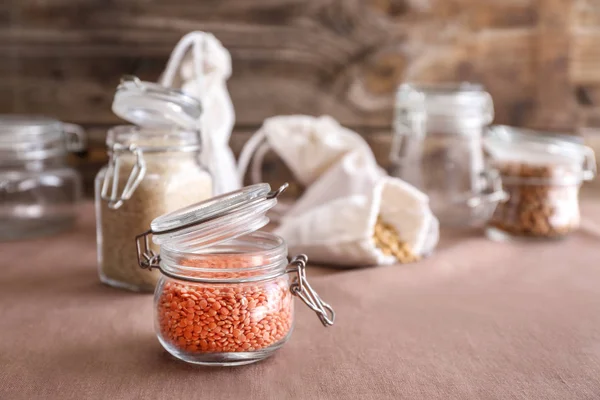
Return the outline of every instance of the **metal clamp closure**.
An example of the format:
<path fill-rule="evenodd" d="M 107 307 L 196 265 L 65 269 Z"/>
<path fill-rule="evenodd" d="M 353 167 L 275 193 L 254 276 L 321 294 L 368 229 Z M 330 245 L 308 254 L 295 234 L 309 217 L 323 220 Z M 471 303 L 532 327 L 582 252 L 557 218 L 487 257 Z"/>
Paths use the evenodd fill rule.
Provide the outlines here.
<path fill-rule="evenodd" d="M 316 313 L 322 323 L 326 327 L 334 325 L 335 313 L 333 309 L 328 303 L 324 302 L 309 284 L 306 277 L 306 264 L 308 260 L 307 255 L 301 254 L 292 259 L 286 271 L 289 273 L 296 272 L 297 276 L 293 280 L 290 286 L 290 291 L 297 296 L 311 309 Z"/>
<path fill-rule="evenodd" d="M 142 90 L 145 90 L 143 83 L 137 76 L 133 75 L 126 75 L 128 74 L 121 76 L 119 87 L 117 87 L 117 89 L 129 83 L 133 84 L 137 87 Z"/>
<path fill-rule="evenodd" d="M 136 245 L 138 265 L 143 269 L 151 270 L 156 268 L 160 269 L 160 255 L 155 252 L 151 249 L 149 241 L 149 237 L 153 232 L 149 230 L 145 232 L 136 236 Z"/>
<path fill-rule="evenodd" d="M 396 115 L 394 119 L 394 130 L 392 134 L 392 140 L 390 148 L 389 159 L 394 165 L 400 165 L 405 161 L 406 145 L 407 147 L 406 139 L 411 135 L 414 130 L 414 125 L 417 118 L 411 115 L 409 111 L 405 108 L 398 108 L 396 111 Z"/>
<path fill-rule="evenodd" d="M 78 153 L 84 151 L 86 147 L 86 139 L 85 130 L 80 126 L 75 124 L 67 123 L 62 123 L 62 127 L 65 134 L 66 147 L 68 151 L 74 153 Z"/>
<path fill-rule="evenodd" d="M 124 147 L 115 144 L 112 149 L 109 163 L 105 173 L 101 191 L 101 198 L 108 202 L 109 208 L 114 209 L 121 207 L 125 200 L 130 199 L 133 193 L 144 178 L 146 171 L 146 164 L 144 159 L 142 150 L 135 145 Z M 124 187 L 120 195 L 118 192 L 119 187 L 121 163 L 120 157 L 123 152 L 129 152 L 135 154 L 135 162 Z"/>
<path fill-rule="evenodd" d="M 597 170 L 595 154 L 593 149 L 585 145 L 584 155 L 585 159 L 584 160 L 582 179 L 586 181 L 592 180 L 596 176 Z"/>
<path fill-rule="evenodd" d="M 508 200 L 508 194 L 503 189 L 500 174 L 495 170 L 488 170 L 481 173 L 480 175 L 484 182 L 485 187 L 481 194 L 472 197 L 467 200 L 467 205 L 472 208 L 480 206 L 482 204 L 496 204 Z"/>

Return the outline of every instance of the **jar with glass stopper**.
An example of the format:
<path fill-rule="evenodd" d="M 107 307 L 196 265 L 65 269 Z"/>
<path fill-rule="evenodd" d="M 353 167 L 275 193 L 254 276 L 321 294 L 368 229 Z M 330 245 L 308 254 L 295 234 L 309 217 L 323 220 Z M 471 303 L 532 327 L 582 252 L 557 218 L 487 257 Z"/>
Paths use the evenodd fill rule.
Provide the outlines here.
<path fill-rule="evenodd" d="M 142 273 L 137 266 L 136 252 L 131 245 L 131 238 L 158 216 L 211 197 L 213 184 L 211 176 L 200 160 L 202 146 L 197 126 L 202 110 L 199 101 L 179 91 L 148 82 L 144 82 L 135 77 L 125 77 L 117 88 L 112 107 L 116 114 L 134 125 L 117 126 L 109 130 L 106 140 L 109 158 L 108 165 L 97 174 L 95 185 L 96 198 L 98 262 L 100 280 L 109 285 L 134 291 L 152 292 L 159 277 L 158 273 Z"/>
<path fill-rule="evenodd" d="M 34 116 L 0 115 L 0 240 L 12 240 L 56 233 L 72 227 L 78 213 L 76 206 L 81 198 L 81 178 L 77 171 L 67 163 L 68 154 L 82 152 L 85 148 L 85 134 L 80 126 L 61 122 L 47 117 Z"/>
<path fill-rule="evenodd" d="M 494 113 L 492 98 L 480 85 L 470 83 L 425 85 L 417 84 L 403 84 L 398 89 L 396 99 L 394 130 L 390 155 L 392 166 L 390 173 L 414 185 L 428 195 L 431 208 L 443 226 L 460 227 L 484 226 L 499 202 L 505 198 L 497 172 L 486 167 L 482 146 L 482 136 L 484 129 L 493 121 Z"/>

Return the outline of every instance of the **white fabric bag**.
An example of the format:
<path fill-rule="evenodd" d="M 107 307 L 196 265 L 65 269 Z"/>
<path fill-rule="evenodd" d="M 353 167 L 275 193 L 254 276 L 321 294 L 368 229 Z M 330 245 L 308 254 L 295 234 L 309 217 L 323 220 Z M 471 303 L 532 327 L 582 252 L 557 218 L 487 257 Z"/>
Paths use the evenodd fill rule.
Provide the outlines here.
<path fill-rule="evenodd" d="M 298 216 L 285 219 L 275 233 L 285 238 L 291 253 L 303 252 L 314 262 L 350 267 L 393 264 L 398 262 L 393 256 L 384 254 L 376 245 L 373 239 L 376 221 L 379 216 L 398 231 L 402 239 L 416 256 L 423 256 L 429 254 L 437 244 L 439 231 L 437 219 L 432 214 L 421 192 L 397 178 L 382 177 L 368 193 L 344 196 L 314 207 Z"/>
<path fill-rule="evenodd" d="M 341 197 L 345 197 L 368 194 L 386 174 L 384 170 L 379 168 L 370 150 L 366 151 L 355 150 L 347 153 L 336 163 L 327 170 L 311 185 L 306 189 L 301 197 L 289 208 L 281 220 L 289 219 L 296 216 L 300 216 L 318 205 L 324 204 Z"/>
<path fill-rule="evenodd" d="M 350 267 L 396 263 L 395 257 L 387 255 L 375 245 L 373 238 L 377 218 L 381 217 L 386 223 L 394 227 L 414 255 L 421 256 L 430 253 L 437 243 L 439 229 L 437 220 L 430 211 L 428 197 L 412 186 L 397 178 L 391 178 L 378 166 L 368 144 L 356 133 L 342 127 L 329 117 L 290 116 L 270 118 L 243 149 L 238 170 L 241 178 L 255 153 L 252 178 L 254 182 L 260 181 L 260 165 L 267 150 L 272 149 L 280 156 L 299 181 L 308 185 L 303 195 L 283 216 L 275 233 L 283 237 L 292 253 L 299 252 L 307 254 L 311 261 Z"/>
<path fill-rule="evenodd" d="M 179 88 L 185 93 L 200 100 L 202 104 L 203 110 L 198 126 L 202 134 L 202 146 L 201 160 L 203 164 L 207 166 L 213 178 L 215 196 L 224 193 L 240 188 L 241 184 L 237 176 L 235 158 L 229 146 L 229 141 L 235 121 L 235 115 L 233 105 L 225 83 L 231 74 L 231 58 L 229 52 L 224 48 L 219 40 L 209 33 L 196 31 L 187 34 L 179 42 L 174 49 L 159 83 L 164 86 Z"/>
<path fill-rule="evenodd" d="M 328 116 L 315 117 L 300 115 L 279 116 L 266 119 L 261 127 L 245 145 L 240 155 L 238 167 L 238 174 L 242 180 L 252 159 L 251 178 L 253 182 L 261 182 L 261 169 L 264 156 L 271 148 L 282 159 L 300 183 L 306 187 L 312 183 L 324 172 L 347 153 L 353 150 L 360 150 L 364 153 L 371 153 L 368 145 L 359 134 L 343 127 L 334 119 Z"/>

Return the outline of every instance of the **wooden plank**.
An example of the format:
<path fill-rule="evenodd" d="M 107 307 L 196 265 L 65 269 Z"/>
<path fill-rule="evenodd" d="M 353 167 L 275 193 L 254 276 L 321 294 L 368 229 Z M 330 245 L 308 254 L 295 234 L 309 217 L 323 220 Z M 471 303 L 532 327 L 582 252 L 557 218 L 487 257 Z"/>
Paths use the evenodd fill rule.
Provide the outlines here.
<path fill-rule="evenodd" d="M 575 30 L 572 37 L 571 61 L 569 71 L 569 76 L 572 82 L 578 85 L 595 84 L 600 83 L 600 24 L 596 30 Z"/>
<path fill-rule="evenodd" d="M 412 66 L 419 65 L 408 79 L 427 82 L 464 81 L 477 82 L 483 84 L 493 97 L 496 117 L 494 122 L 515 125 L 527 125 L 531 120 L 535 111 L 533 102 L 536 89 L 535 69 L 536 65 L 534 56 L 536 48 L 535 32 L 527 28 L 487 30 L 469 36 L 461 36 L 456 42 L 436 47 L 434 51 L 425 52 Z"/>
<path fill-rule="evenodd" d="M 156 80 L 166 60 L 169 52 L 182 34 L 195 28 L 214 32 L 232 52 L 234 76 L 229 83 L 237 114 L 238 123 L 242 125 L 258 125 L 264 118 L 277 114 L 302 113 L 318 115 L 324 113 L 332 114 L 349 125 L 389 125 L 391 115 L 378 109 L 356 109 L 359 105 L 345 99 L 348 82 L 337 78 L 351 76 L 345 72 L 369 57 L 370 49 L 385 41 L 393 33 L 374 9 L 363 3 L 350 4 L 342 3 L 329 6 L 327 2 L 303 1 L 274 2 L 265 0 L 218 2 L 201 2 L 179 1 L 159 4 L 155 2 L 117 1 L 108 3 L 98 0 L 81 0 L 74 2 L 51 0 L 41 3 L 30 0 L 20 2 L 20 17 L 18 26 L 0 32 L 0 51 L 15 50 L 19 55 L 23 70 L 11 79 L 19 110 L 50 113 L 66 120 L 85 121 L 92 123 L 113 123 L 114 119 L 107 108 L 120 74 L 130 72 L 131 64 L 144 65 L 143 76 Z M 341 26 L 337 22 L 347 16 L 346 25 Z M 46 64 L 53 72 L 43 71 Z M 33 89 L 40 91 L 33 96 Z"/>
<path fill-rule="evenodd" d="M 182 0 L 159 1 L 137 0 L 115 0 L 108 2 L 104 0 L 46 0 L 42 2 L 35 0 L 20 0 L 19 7 L 23 22 L 29 25 L 48 26 L 49 24 L 71 28 L 75 26 L 86 26 L 100 24 L 115 24 L 129 25 L 131 16 L 141 20 L 149 16 L 161 18 L 165 21 L 176 20 L 200 21 L 208 19 L 217 21 L 222 20 L 234 22 L 254 22 L 285 25 L 291 20 L 304 13 L 314 4 L 327 4 L 322 1 L 292 0 Z"/>
<path fill-rule="evenodd" d="M 13 111 L 50 114 L 62 119 L 93 124 L 109 124 L 118 121 L 109 111 L 115 85 L 121 74 L 135 72 L 147 79 L 157 79 L 172 47 L 182 34 L 193 29 L 213 31 L 232 52 L 234 73 L 229 85 L 240 126 L 257 126 L 267 117 L 278 114 L 330 114 L 348 126 L 388 127 L 391 122 L 395 87 L 403 80 L 418 78 L 428 81 L 455 79 L 477 79 L 498 90 L 499 122 L 518 123 L 522 117 L 515 118 L 511 109 L 532 99 L 524 99 L 521 91 L 508 92 L 500 89 L 505 81 L 495 77 L 499 70 L 478 55 L 480 61 L 474 63 L 472 50 L 486 46 L 482 52 L 489 55 L 502 54 L 508 45 L 485 39 L 485 34 L 531 28 L 536 23 L 537 3 L 532 0 L 490 1 L 484 3 L 472 0 L 450 0 L 442 2 L 378 0 L 362 1 L 288 0 L 171 1 L 167 3 L 142 0 L 44 0 L 22 0 L 13 3 L 12 12 L 17 17 L 12 27 L 0 30 L 0 52 L 16 54 L 19 66 L 7 74 L 11 77 L 3 85 L 12 91 L 10 104 L 0 104 L 0 113 Z M 498 61 L 516 66 L 503 69 L 518 76 L 517 81 L 528 83 L 529 67 L 517 59 Z M 513 57 L 521 57 L 521 51 L 516 50 Z M 480 44 L 473 37 L 484 38 Z"/>
<path fill-rule="evenodd" d="M 546 129 L 567 130 L 573 129 L 576 122 L 576 104 L 569 76 L 569 56 L 571 48 L 570 24 L 573 2 L 561 0 L 540 0 L 539 5 L 538 43 L 537 50 L 538 63 L 536 74 L 538 79 L 536 101 L 536 115 L 533 126 Z"/>
<path fill-rule="evenodd" d="M 574 0 L 573 16 L 572 25 L 578 28 L 586 28 L 597 29 L 600 25 L 600 2 L 597 0 Z"/>
<path fill-rule="evenodd" d="M 14 86 L 11 78 L 17 76 L 19 72 L 19 60 L 17 51 L 14 49 L 6 49 L 1 53 L 2 57 L 0 63 L 0 77 L 4 77 L 4 79 L 0 78 L 0 113 L 12 113 L 16 112 L 15 107 L 15 102 L 16 94 L 14 90 Z M 13 26 L 17 18 L 16 5 L 18 0 L 8 0 L 0 2 L 0 27 L 5 27 L 9 29 Z M 2 41 L 0 40 L 0 48 Z"/>
<path fill-rule="evenodd" d="M 494 96 L 499 123 L 535 125 L 559 129 L 574 124 L 574 92 L 577 85 L 596 82 L 598 66 L 594 19 L 598 0 L 444 0 L 378 0 L 358 1 L 324 0 L 177 0 L 166 2 L 142 0 L 10 0 L 0 6 L 0 28 L 0 52 L 6 56 L 0 71 L 7 78 L 0 80 L 0 89 L 9 95 L 0 101 L 0 112 L 18 112 L 50 114 L 61 119 L 90 124 L 111 124 L 119 122 L 110 112 L 113 91 L 121 74 L 135 72 L 145 79 L 156 80 L 174 44 L 187 31 L 201 29 L 214 32 L 232 52 L 234 74 L 228 84 L 236 109 L 238 126 L 258 126 L 264 118 L 278 114 L 330 114 L 348 126 L 362 126 L 374 129 L 390 127 L 395 87 L 402 81 L 413 80 L 436 82 L 451 80 L 472 80 L 484 83 Z M 590 37 L 579 36 L 571 43 L 570 31 L 585 30 Z"/>
<path fill-rule="evenodd" d="M 475 29 L 514 29 L 537 26 L 538 16 L 536 6 L 539 4 L 533 0 L 489 0 L 487 1 L 481 1 L 469 4 L 469 21 L 471 26 Z"/>
<path fill-rule="evenodd" d="M 100 122 L 119 123 L 118 118 L 112 114 L 111 109 L 112 99 L 120 74 L 139 69 L 142 76 L 147 76 L 146 71 L 156 71 L 157 65 L 155 60 L 147 59 L 140 65 L 136 58 L 127 58 L 107 59 L 101 56 L 80 57 L 70 58 L 58 56 L 22 58 L 19 61 L 19 72 L 17 76 L 12 78 L 10 83 L 15 94 L 14 98 L 15 102 L 14 108 L 15 112 L 48 115 L 65 121 L 79 123 L 93 123 Z"/>
<path fill-rule="evenodd" d="M 495 123 L 522 126 L 531 124 L 535 110 L 534 99 L 536 91 L 536 65 L 534 56 L 536 49 L 535 32 L 530 29 L 511 29 L 509 30 L 492 30 L 482 32 L 477 41 L 475 64 L 473 73 L 492 95 L 495 109 Z"/>
<path fill-rule="evenodd" d="M 596 0 L 575 0 L 573 8 L 573 15 L 571 24 L 572 37 L 569 72 L 569 77 L 574 87 L 575 97 L 579 106 L 577 126 L 579 130 L 585 130 L 591 127 L 596 128 L 600 127 L 600 49 L 598 45 L 600 41 L 600 2 Z"/>
<path fill-rule="evenodd" d="M 71 57 L 57 56 L 19 58 L 19 73 L 3 84 L 13 91 L 14 111 L 19 112 L 51 115 L 66 121 L 95 124 L 102 123 L 112 124 L 120 122 L 112 113 L 110 108 L 115 89 L 122 74 L 134 73 L 147 80 L 156 80 L 163 69 L 164 61 L 163 57 L 112 57 L 87 55 Z M 369 113 L 362 113 L 352 105 L 340 100 L 336 92 L 320 81 L 318 71 L 283 61 L 279 63 L 270 63 L 267 69 L 262 68 L 259 62 L 239 62 L 237 66 L 240 72 L 234 74 L 228 83 L 236 111 L 237 124 L 244 126 L 256 126 L 268 117 L 280 114 L 302 113 L 316 115 L 326 112 L 334 115 L 348 125 L 369 124 Z M 373 124 L 390 125 L 391 115 L 383 119 L 377 117 L 378 110 L 374 110 Z"/>
<path fill-rule="evenodd" d="M 97 106 L 110 104 L 115 84 L 121 74 L 131 72 L 132 65 L 142 68 L 143 78 L 156 80 L 165 64 L 168 53 L 180 35 L 167 45 L 138 43 L 135 36 L 140 33 L 125 35 L 120 45 L 111 45 L 110 33 L 94 30 L 94 38 L 104 37 L 105 45 L 101 41 L 94 44 L 90 38 L 75 32 L 70 35 L 64 43 L 56 32 L 39 31 L 21 35 L 17 32 L 3 33 L 9 50 L 18 52 L 22 69 L 12 81 L 13 89 L 20 92 L 18 103 L 25 109 L 35 112 L 45 111 L 53 113 L 66 120 L 85 120 L 90 123 L 110 122 L 115 120 L 103 110 L 97 111 Z M 319 39 L 315 35 L 298 32 L 278 35 L 282 43 L 268 43 L 264 49 L 233 47 L 234 76 L 229 82 L 239 123 L 243 125 L 258 125 L 264 118 L 278 114 L 299 113 L 314 114 L 329 113 L 348 124 L 388 124 L 390 119 L 389 113 L 382 117 L 377 110 L 367 110 L 363 113 L 343 99 L 345 84 L 335 80 L 338 75 L 344 76 L 343 70 L 356 51 L 360 52 L 360 42 L 352 43 L 342 38 L 327 45 L 327 40 L 321 40 L 320 53 L 314 51 Z M 72 102 L 66 97 L 48 102 L 44 93 L 68 93 Z M 286 36 L 304 37 L 299 44 L 287 46 Z M 40 95 L 35 97 L 31 95 L 30 86 L 41 89 Z M 262 29 L 258 29 L 258 36 L 271 38 L 272 32 L 267 35 Z M 41 110 L 45 104 L 49 104 L 49 110 Z M 89 102 L 89 96 L 98 100 Z M 355 50 L 343 50 L 352 46 Z M 57 81 L 56 75 L 63 77 Z"/>
<path fill-rule="evenodd" d="M 15 17 L 15 13 L 14 0 L 3 1 L 0 5 L 0 26 L 5 27 L 11 26 Z"/>

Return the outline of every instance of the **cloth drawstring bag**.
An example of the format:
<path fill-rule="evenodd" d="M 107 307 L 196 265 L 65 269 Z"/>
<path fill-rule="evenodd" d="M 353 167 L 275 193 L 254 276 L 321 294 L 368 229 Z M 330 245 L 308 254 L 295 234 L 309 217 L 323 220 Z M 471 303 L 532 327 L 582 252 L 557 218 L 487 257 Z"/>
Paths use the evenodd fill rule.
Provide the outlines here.
<path fill-rule="evenodd" d="M 261 129 L 248 141 L 241 154 L 238 169 L 239 176 L 241 180 L 251 164 L 251 181 L 260 182 L 260 166 L 266 153 L 271 149 L 283 160 L 299 182 L 306 186 L 305 193 L 285 212 L 275 233 L 285 238 L 290 252 L 301 252 L 307 254 L 311 261 L 348 267 L 389 264 L 417 259 L 432 252 L 439 239 L 439 223 L 430 210 L 428 197 L 411 185 L 397 178 L 390 177 L 379 167 L 369 146 L 359 134 L 343 127 L 330 117 L 281 116 L 266 120 Z"/>
<path fill-rule="evenodd" d="M 359 134 L 343 127 L 334 119 L 328 116 L 316 117 L 300 115 L 279 116 L 266 119 L 261 127 L 246 143 L 240 155 L 238 167 L 238 173 L 242 180 L 247 169 L 251 167 L 251 180 L 256 183 L 261 182 L 261 169 L 264 156 L 269 150 L 273 150 L 284 161 L 295 177 L 303 186 L 307 187 L 345 154 L 355 149 L 361 149 L 363 153 L 370 152 L 368 145 Z"/>
<path fill-rule="evenodd" d="M 226 83 L 231 74 L 231 57 L 228 51 L 215 36 L 209 33 L 198 31 L 194 31 L 187 34 L 180 40 L 172 52 L 164 72 L 159 82 L 163 86 L 178 88 L 187 94 L 200 100 L 203 107 L 203 112 L 198 124 L 202 140 L 201 162 L 206 165 L 213 178 L 214 184 L 214 194 L 217 195 L 241 188 L 241 183 L 237 176 L 235 158 L 229 145 L 229 141 L 235 122 L 235 113 Z"/>

